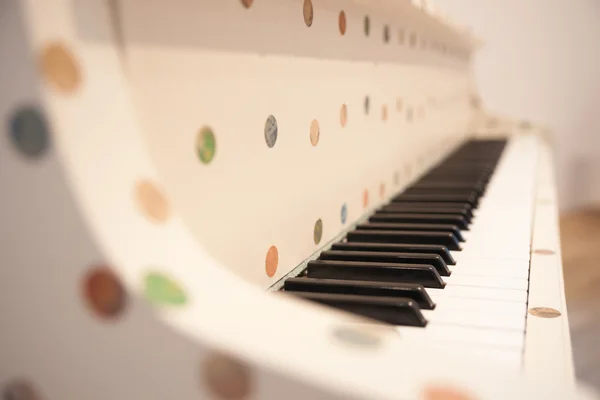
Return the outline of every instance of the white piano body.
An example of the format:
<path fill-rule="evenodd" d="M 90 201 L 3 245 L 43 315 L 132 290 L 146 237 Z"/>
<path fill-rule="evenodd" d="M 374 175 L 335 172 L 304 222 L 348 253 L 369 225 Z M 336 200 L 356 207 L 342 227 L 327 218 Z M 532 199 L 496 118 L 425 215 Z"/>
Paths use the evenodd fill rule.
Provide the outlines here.
<path fill-rule="evenodd" d="M 575 382 L 563 285 L 552 152 L 536 126 L 487 116 L 480 106 L 470 72 L 471 55 L 480 43 L 433 11 L 405 1 L 313 0 L 46 0 L 18 0 L 0 2 L 0 109 L 3 125 L 0 137 L 0 304 L 0 392 L 4 399 L 326 399 L 592 399 L 596 396 Z M 508 145 L 479 207 L 462 252 L 452 252 L 457 262 L 444 290 L 430 290 L 437 309 L 423 311 L 429 322 L 426 328 L 390 327 L 268 290 L 348 231 L 472 136 L 509 136 Z"/>

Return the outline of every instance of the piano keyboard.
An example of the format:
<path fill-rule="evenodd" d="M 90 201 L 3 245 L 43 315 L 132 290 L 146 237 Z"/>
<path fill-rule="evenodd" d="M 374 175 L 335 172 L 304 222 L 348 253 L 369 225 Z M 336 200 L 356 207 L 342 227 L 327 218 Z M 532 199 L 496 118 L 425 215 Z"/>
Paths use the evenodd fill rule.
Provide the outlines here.
<path fill-rule="evenodd" d="M 396 325 L 401 336 L 407 340 L 423 340 L 435 347 L 448 345 L 455 349 L 464 348 L 497 360 L 518 369 L 522 362 L 527 309 L 530 241 L 533 208 L 535 161 L 534 152 L 525 141 L 488 140 L 471 140 L 461 147 L 353 229 L 341 240 L 322 252 L 294 277 L 285 278 L 280 289 L 294 296 L 353 313 L 384 323 Z"/>

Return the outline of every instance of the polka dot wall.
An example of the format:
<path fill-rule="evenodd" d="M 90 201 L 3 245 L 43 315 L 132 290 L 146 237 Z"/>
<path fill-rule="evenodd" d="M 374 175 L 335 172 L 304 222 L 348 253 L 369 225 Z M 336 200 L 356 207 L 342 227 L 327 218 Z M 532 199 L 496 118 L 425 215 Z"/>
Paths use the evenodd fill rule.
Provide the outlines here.
<path fill-rule="evenodd" d="M 461 45 L 446 43 L 457 51 L 443 55 L 442 44 L 449 38 L 432 36 L 426 42 L 440 45 L 420 48 L 420 38 L 431 35 L 402 18 L 390 18 L 368 8 L 353 4 L 327 8 L 312 0 L 302 0 L 297 8 L 287 7 L 283 18 L 290 22 L 281 33 L 285 39 L 271 35 L 261 38 L 265 53 L 273 55 L 257 59 L 244 54 L 232 53 L 179 55 L 167 49 L 157 54 L 134 52 L 129 55 L 133 89 L 142 95 L 137 98 L 151 151 L 164 178 L 164 187 L 157 190 L 171 194 L 172 200 L 195 236 L 220 260 L 239 275 L 267 288 L 367 211 L 394 195 L 411 177 L 404 175 L 405 167 L 415 165 L 410 173 L 418 174 L 460 138 L 450 127 L 464 123 L 456 119 L 456 110 L 464 108 L 464 119 L 469 108 L 462 93 L 466 89 L 465 59 L 457 53 Z M 261 28 L 251 22 L 268 7 L 264 2 L 240 0 L 237 13 L 226 14 L 236 21 L 236 32 L 243 37 L 261 37 Z M 200 21 L 185 23 L 194 10 L 179 14 L 183 36 L 188 30 L 202 41 L 204 26 Z M 421 60 L 432 65 L 428 71 L 402 64 L 404 60 Z M 158 28 L 165 40 L 179 41 L 177 34 Z M 239 244 L 234 253 L 223 242 L 224 235 Z M 445 139 L 447 145 L 430 150 L 429 144 Z M 243 44 L 250 52 L 259 45 L 248 39 Z M 151 21 L 155 13 L 130 18 Z M 335 49 L 319 55 L 319 48 Z M 366 57 L 370 64 L 355 63 Z M 415 163 L 425 153 L 425 163 Z M 444 68 L 446 62 L 454 65 L 453 69 Z M 155 224 L 161 217 L 150 215 Z"/>

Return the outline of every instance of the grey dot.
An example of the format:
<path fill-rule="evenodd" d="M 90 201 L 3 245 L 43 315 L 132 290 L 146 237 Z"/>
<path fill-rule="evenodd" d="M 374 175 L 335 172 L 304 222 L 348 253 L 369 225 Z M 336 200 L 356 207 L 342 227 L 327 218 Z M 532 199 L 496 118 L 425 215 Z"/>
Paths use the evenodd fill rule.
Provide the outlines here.
<path fill-rule="evenodd" d="M 368 115 L 370 110 L 370 100 L 369 96 L 366 96 L 364 102 L 365 114 Z"/>
<path fill-rule="evenodd" d="M 271 114 L 267 119 L 264 130 L 265 141 L 266 141 L 268 147 L 271 148 L 275 145 L 278 135 L 278 126 L 276 118 Z"/>
<path fill-rule="evenodd" d="M 46 121 L 42 113 L 34 107 L 30 106 L 26 106 L 16 111 L 13 116 L 10 122 L 10 126 L 11 138 L 14 145 L 21 154 L 30 158 L 38 158 L 44 155 L 49 146 L 49 138 Z"/>
<path fill-rule="evenodd" d="M 342 342 L 356 347 L 371 348 L 375 348 L 381 345 L 382 341 L 380 337 L 372 333 L 364 332 L 354 328 L 346 327 L 337 327 L 333 332 L 333 336 L 338 340 Z"/>

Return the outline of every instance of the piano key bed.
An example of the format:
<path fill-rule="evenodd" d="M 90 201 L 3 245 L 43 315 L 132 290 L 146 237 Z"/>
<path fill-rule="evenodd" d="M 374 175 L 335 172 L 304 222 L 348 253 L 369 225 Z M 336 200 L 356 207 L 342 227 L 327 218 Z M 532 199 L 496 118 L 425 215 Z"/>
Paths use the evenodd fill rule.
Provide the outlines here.
<path fill-rule="evenodd" d="M 494 358 L 500 363 L 516 370 L 522 368 L 526 331 L 531 233 L 533 213 L 535 163 L 530 152 L 532 144 L 526 140 L 516 141 L 475 139 L 467 142 L 386 203 L 365 218 L 271 288 L 293 296 L 356 314 L 383 323 L 395 325 L 400 335 L 408 340 L 423 340 L 434 345 L 460 347 Z"/>

